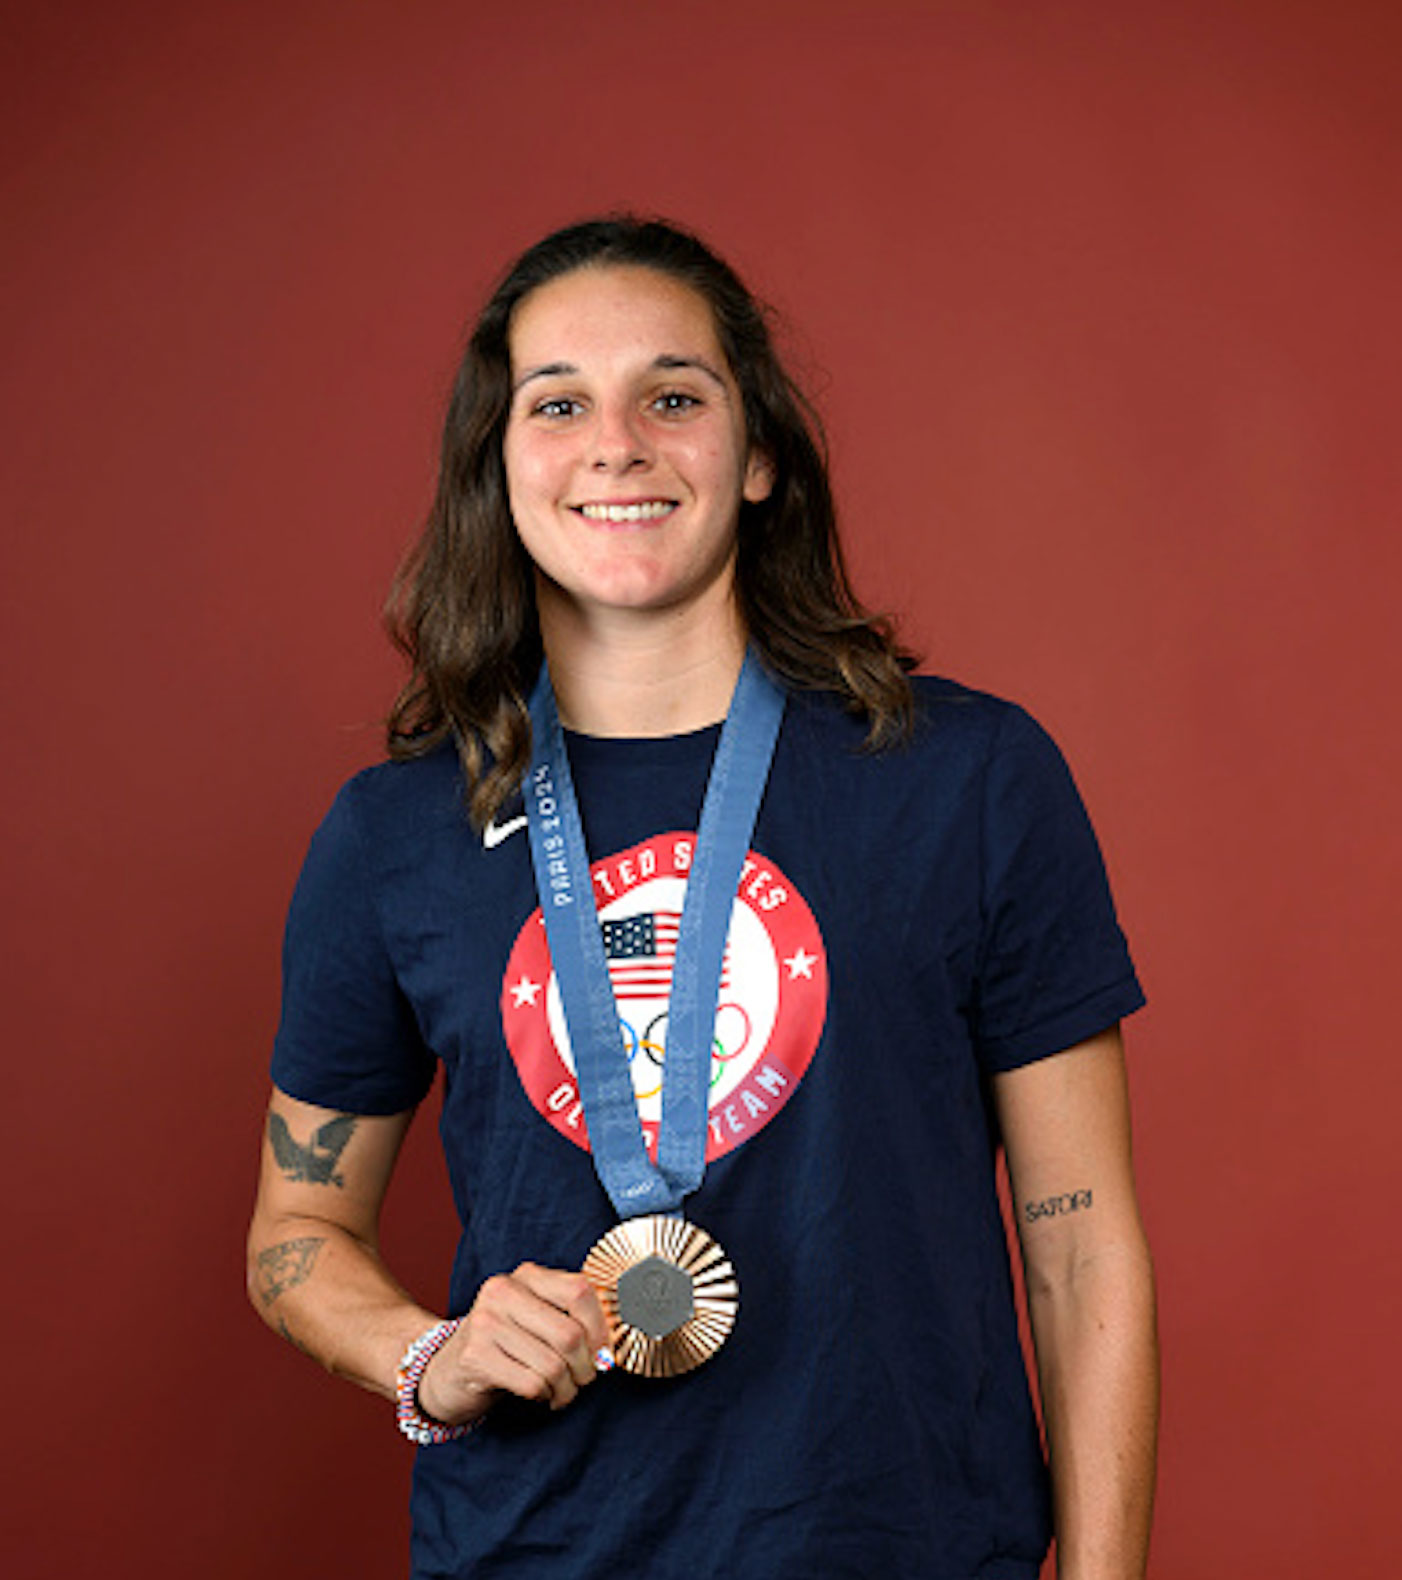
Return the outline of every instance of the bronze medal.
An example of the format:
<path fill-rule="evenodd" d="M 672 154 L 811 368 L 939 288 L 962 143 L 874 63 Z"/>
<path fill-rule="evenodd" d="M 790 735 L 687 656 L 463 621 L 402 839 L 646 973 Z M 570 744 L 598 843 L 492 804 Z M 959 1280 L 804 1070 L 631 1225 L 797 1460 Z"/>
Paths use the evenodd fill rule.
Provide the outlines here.
<path fill-rule="evenodd" d="M 711 1235 L 676 1216 L 650 1215 L 628 1219 L 604 1235 L 589 1252 L 582 1269 L 600 1297 L 610 1329 L 611 1344 L 617 1365 L 635 1375 L 655 1378 L 676 1376 L 700 1366 L 721 1348 L 734 1325 L 739 1305 L 737 1276 L 731 1262 Z"/>

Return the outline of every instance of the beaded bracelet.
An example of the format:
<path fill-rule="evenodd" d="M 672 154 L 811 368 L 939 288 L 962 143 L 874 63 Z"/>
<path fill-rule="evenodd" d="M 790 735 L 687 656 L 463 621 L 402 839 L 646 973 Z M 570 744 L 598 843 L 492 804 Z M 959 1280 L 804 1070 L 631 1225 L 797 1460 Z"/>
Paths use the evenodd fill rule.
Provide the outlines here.
<path fill-rule="evenodd" d="M 460 1318 L 439 1322 L 410 1344 L 396 1370 L 396 1419 L 399 1430 L 412 1441 L 422 1446 L 444 1443 L 464 1436 L 472 1430 L 475 1423 L 450 1425 L 433 1420 L 421 1410 L 417 1395 L 418 1385 L 430 1360 L 458 1328 L 461 1322 Z"/>

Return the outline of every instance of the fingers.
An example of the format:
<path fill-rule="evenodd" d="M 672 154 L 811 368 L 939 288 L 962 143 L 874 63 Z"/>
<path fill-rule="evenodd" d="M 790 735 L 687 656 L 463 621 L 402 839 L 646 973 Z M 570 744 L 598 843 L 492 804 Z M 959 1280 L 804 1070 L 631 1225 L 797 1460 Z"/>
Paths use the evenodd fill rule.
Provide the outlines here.
<path fill-rule="evenodd" d="M 483 1283 L 473 1307 L 453 1338 L 433 1359 L 420 1384 L 419 1397 L 425 1411 L 450 1424 L 483 1414 L 494 1394 L 505 1392 L 563 1409 L 597 1374 L 595 1356 L 607 1343 L 607 1326 L 597 1296 L 583 1275 L 526 1263 L 508 1275 L 499 1275 Z"/>
<path fill-rule="evenodd" d="M 593 1342 L 604 1321 L 595 1296 L 583 1276 L 525 1264 L 513 1274 L 489 1280 L 482 1288 L 470 1319 L 487 1345 L 494 1347 L 512 1392 L 550 1403 L 554 1409 L 569 1403 L 595 1375 L 594 1353 L 603 1341 Z"/>
<path fill-rule="evenodd" d="M 581 1344 L 585 1367 L 578 1380 L 582 1383 L 592 1380 L 596 1370 L 594 1359 L 597 1351 L 608 1344 L 609 1333 L 602 1307 L 592 1286 L 582 1273 L 543 1268 L 526 1262 L 516 1270 L 509 1281 L 518 1282 L 536 1296 L 541 1303 L 539 1307 L 527 1308 L 534 1313 L 547 1315 L 553 1323 L 554 1313 L 561 1312 L 569 1325 L 570 1353 L 574 1354 L 573 1344 Z M 565 1337 L 562 1333 L 554 1330 L 553 1337 Z"/>

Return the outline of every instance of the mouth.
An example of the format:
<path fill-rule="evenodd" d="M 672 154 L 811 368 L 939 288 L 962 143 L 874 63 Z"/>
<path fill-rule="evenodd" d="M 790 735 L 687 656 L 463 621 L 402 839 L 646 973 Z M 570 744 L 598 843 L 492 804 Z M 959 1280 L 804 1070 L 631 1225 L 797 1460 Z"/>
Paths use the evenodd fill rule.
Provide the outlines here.
<path fill-rule="evenodd" d="M 623 525 L 662 520 L 677 508 L 677 501 L 668 499 L 648 499 L 623 502 L 594 502 L 571 506 L 573 510 L 587 520 L 608 525 Z"/>

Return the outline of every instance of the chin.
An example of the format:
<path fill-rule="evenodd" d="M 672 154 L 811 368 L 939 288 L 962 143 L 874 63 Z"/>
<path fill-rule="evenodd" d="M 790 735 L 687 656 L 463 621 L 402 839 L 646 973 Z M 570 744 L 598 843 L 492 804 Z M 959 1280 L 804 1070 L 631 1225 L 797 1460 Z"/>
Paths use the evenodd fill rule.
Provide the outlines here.
<path fill-rule="evenodd" d="M 637 557 L 622 563 L 591 567 L 587 572 L 564 579 L 545 578 L 555 597 L 581 611 L 666 615 L 690 608 L 729 606 L 734 588 L 724 565 L 708 572 L 688 574 L 683 568 Z"/>
<path fill-rule="evenodd" d="M 651 569 L 635 564 L 610 575 L 595 577 L 573 589 L 566 589 L 576 601 L 602 608 L 615 608 L 619 610 L 660 611 L 693 602 L 705 596 L 705 584 L 693 583 L 659 569 Z"/>

